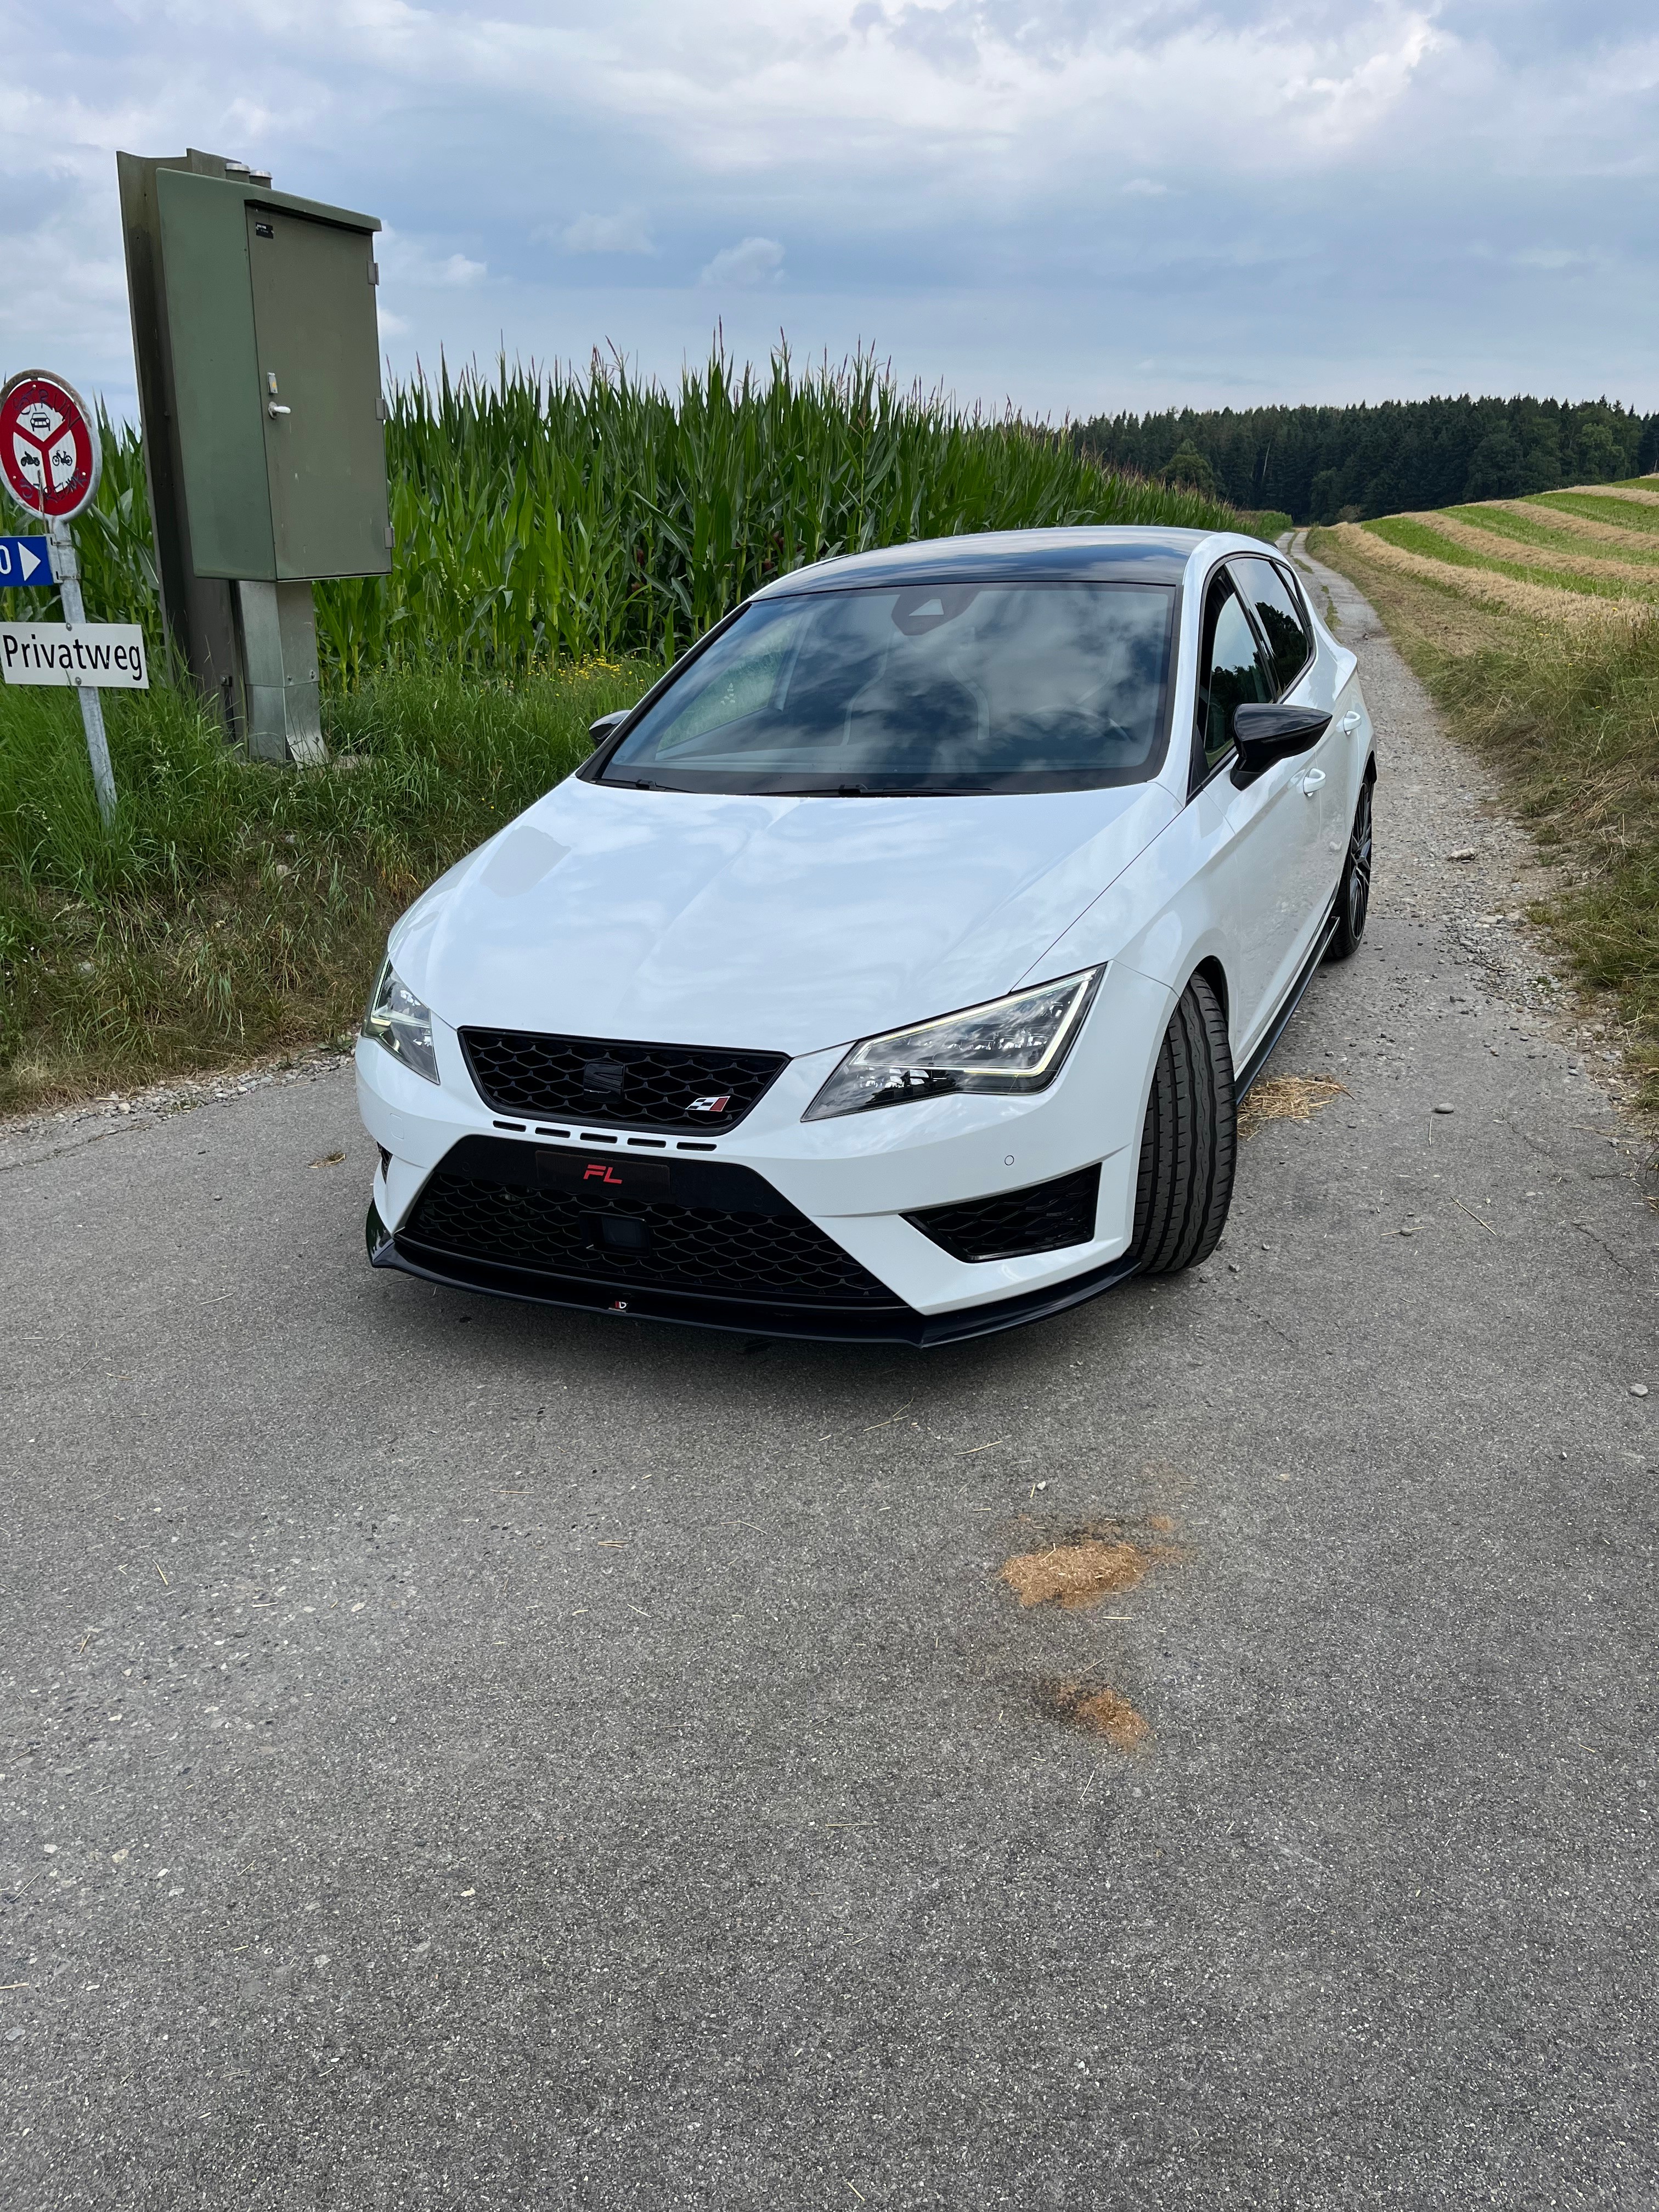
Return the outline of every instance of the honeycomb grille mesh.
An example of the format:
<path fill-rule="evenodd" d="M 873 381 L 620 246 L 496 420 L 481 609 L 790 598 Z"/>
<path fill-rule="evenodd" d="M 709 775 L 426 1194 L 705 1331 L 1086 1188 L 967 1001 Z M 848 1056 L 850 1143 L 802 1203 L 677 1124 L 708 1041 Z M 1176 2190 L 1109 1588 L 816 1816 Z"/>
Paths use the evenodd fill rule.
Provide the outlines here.
<path fill-rule="evenodd" d="M 787 1054 L 665 1045 L 466 1028 L 459 1032 L 469 1067 L 480 1096 L 496 1111 L 544 1119 L 554 1116 L 669 1130 L 720 1132 L 737 1126 L 788 1061 Z M 724 1099 L 719 1110 L 696 1103 Z"/>
<path fill-rule="evenodd" d="M 1094 1237 L 1100 1172 L 1098 1164 L 1054 1181 L 992 1197 L 914 1212 L 906 1218 L 955 1258 L 967 1262 L 1024 1256 L 1089 1242 Z"/>
<path fill-rule="evenodd" d="M 895 1305 L 895 1294 L 793 1208 L 763 1213 L 678 1204 L 669 1200 L 623 1201 L 599 1210 L 586 1206 L 573 1194 L 477 1180 L 441 1167 L 431 1176 L 398 1238 L 454 1255 L 549 1273 L 620 1285 L 643 1284 L 707 1295 L 848 1306 Z"/>

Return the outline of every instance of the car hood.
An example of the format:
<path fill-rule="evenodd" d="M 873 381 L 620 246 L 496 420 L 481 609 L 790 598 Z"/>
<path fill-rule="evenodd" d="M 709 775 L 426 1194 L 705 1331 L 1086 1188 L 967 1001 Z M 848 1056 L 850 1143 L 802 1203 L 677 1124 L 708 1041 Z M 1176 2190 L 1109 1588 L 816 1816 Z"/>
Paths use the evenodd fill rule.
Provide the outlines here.
<path fill-rule="evenodd" d="M 618 790 L 570 778 L 434 885 L 393 931 L 392 952 L 402 979 L 447 1022 L 605 1037 L 808 1053 L 998 996 L 1024 978 L 1079 914 L 1175 816 L 1172 797 L 1157 784 L 1059 793 L 878 799 L 713 795 Z"/>

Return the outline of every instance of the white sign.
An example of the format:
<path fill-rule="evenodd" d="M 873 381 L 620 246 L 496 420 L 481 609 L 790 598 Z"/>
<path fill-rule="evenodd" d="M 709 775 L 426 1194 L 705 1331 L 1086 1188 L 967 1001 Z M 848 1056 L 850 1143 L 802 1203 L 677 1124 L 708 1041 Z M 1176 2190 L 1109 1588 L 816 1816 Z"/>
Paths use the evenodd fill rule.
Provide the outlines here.
<path fill-rule="evenodd" d="M 8 685 L 53 685 L 79 688 L 149 689 L 149 679 L 142 629 L 137 625 L 96 623 L 70 624 L 0 623 L 0 672 Z"/>

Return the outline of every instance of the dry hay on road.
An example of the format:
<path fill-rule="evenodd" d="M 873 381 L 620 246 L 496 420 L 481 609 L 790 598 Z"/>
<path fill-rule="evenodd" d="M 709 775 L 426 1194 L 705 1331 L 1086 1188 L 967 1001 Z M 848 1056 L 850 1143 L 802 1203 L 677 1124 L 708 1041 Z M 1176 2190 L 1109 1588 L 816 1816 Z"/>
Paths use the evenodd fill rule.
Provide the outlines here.
<path fill-rule="evenodd" d="M 1150 1725 L 1126 1696 L 1110 1686 L 1092 1686 L 1073 1679 L 1042 1685 L 1041 1700 L 1050 1712 L 1104 1740 L 1120 1751 L 1129 1752 L 1139 1748 L 1151 1735 Z"/>
<path fill-rule="evenodd" d="M 1135 1588 L 1154 1567 L 1180 1556 L 1175 1547 L 1163 1544 L 1142 1546 L 1127 1539 L 1085 1533 L 1007 1560 L 999 1572 L 1024 1608 L 1054 1601 L 1064 1610 L 1088 1609 L 1109 1596 Z"/>
<path fill-rule="evenodd" d="M 1305 1123 L 1316 1110 L 1330 1103 L 1335 1097 L 1349 1095 L 1343 1085 L 1334 1077 L 1288 1074 L 1261 1078 L 1248 1092 L 1238 1109 L 1238 1134 L 1243 1139 L 1269 1121 L 1280 1119 Z"/>

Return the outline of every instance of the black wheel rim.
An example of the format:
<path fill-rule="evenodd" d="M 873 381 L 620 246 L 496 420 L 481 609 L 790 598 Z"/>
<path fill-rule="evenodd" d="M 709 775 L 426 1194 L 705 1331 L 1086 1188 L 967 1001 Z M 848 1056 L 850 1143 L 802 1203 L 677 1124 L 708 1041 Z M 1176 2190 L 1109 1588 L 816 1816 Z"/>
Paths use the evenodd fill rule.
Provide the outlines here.
<path fill-rule="evenodd" d="M 1356 939 L 1363 933 L 1368 913 L 1372 860 L 1371 790 L 1368 782 L 1362 788 L 1352 831 L 1347 858 L 1347 927 L 1350 937 Z"/>

